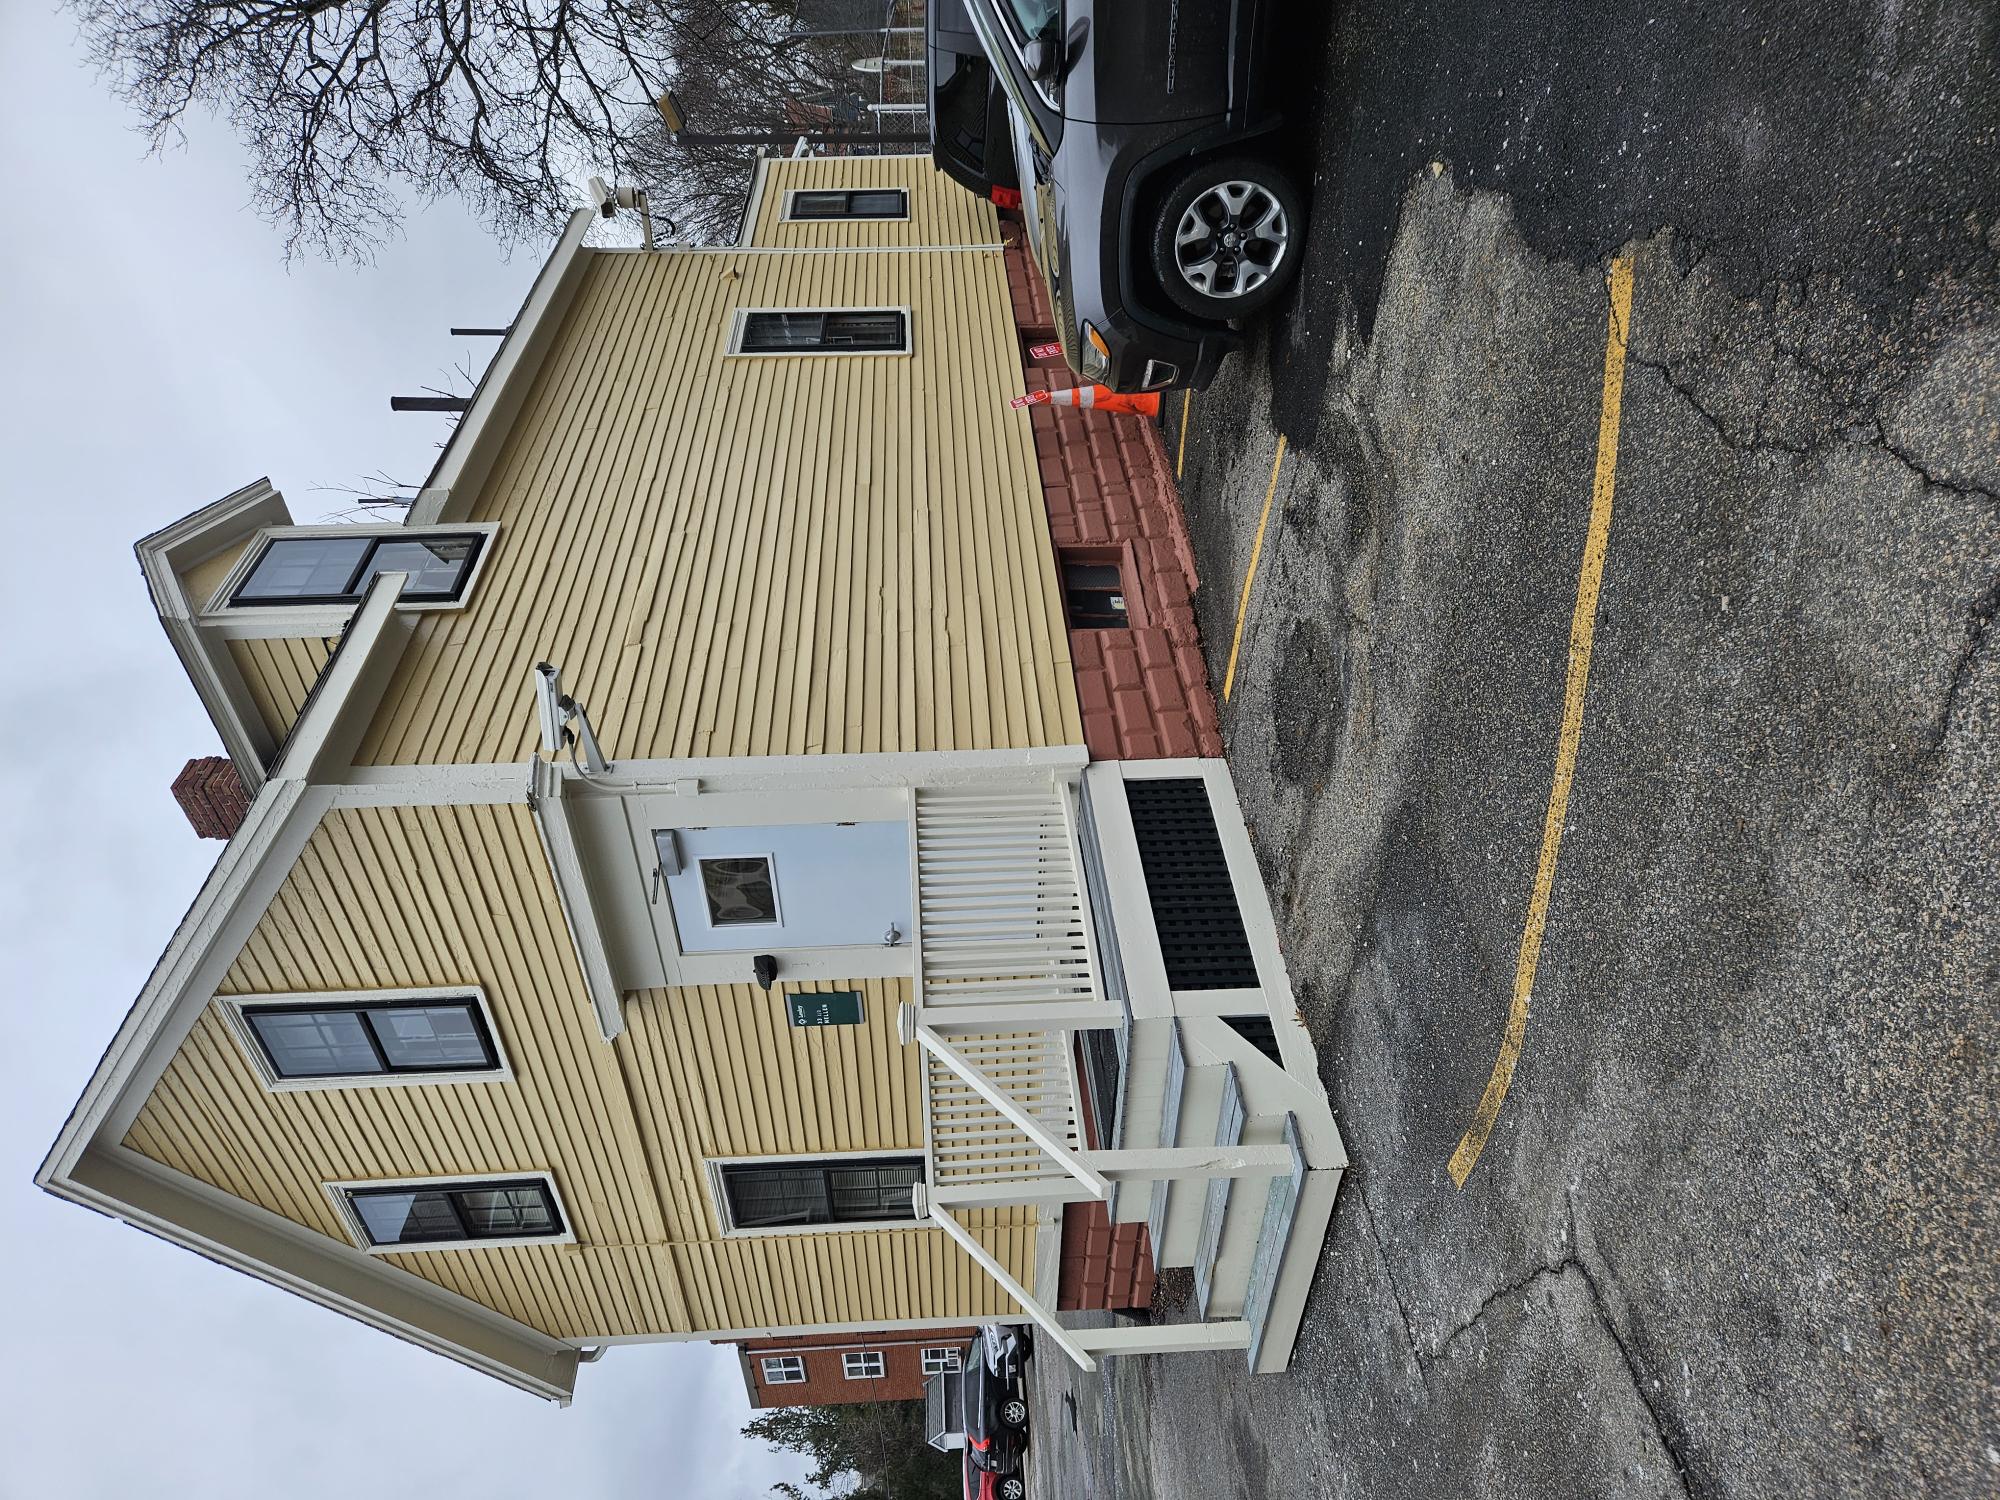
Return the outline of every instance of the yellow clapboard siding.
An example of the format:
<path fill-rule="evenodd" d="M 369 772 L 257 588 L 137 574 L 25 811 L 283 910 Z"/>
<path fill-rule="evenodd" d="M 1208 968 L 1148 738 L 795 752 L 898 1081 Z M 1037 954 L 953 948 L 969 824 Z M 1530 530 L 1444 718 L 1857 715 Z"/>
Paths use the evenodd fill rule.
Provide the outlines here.
<path fill-rule="evenodd" d="M 347 1238 L 323 1184 L 343 1180 L 551 1171 L 580 1243 L 394 1254 L 393 1263 L 555 1336 L 570 1339 L 884 1318 L 962 1320 L 1009 1311 L 988 1278 L 937 1230 L 912 1228 L 723 1237 L 717 1223 L 704 1164 L 712 1157 L 921 1150 L 917 1058 L 895 1040 L 894 1011 L 908 991 L 904 981 L 865 981 L 862 1026 L 791 1029 L 781 999 L 749 985 L 646 992 L 627 1001 L 628 1031 L 615 1045 L 603 1044 L 582 991 L 543 855 L 525 807 L 347 809 L 327 816 L 224 980 L 223 995 L 480 984 L 486 993 L 513 1081 L 272 1093 L 263 1085 L 218 1005 L 205 1011 L 125 1137 L 130 1148 L 326 1235 Z M 1033 1213 L 1017 1208 L 975 1218 L 974 1227 L 1017 1276 L 1032 1280 Z"/>
<path fill-rule="evenodd" d="M 499 521 L 502 533 L 468 608 L 425 616 L 360 751 L 363 764 L 524 759 L 537 743 L 530 674 L 537 660 L 557 661 L 614 758 L 1011 748 L 1081 743 L 1081 724 L 1029 424 L 1007 401 L 1022 385 L 999 250 L 900 254 L 597 253 L 471 518 Z M 913 355 L 730 357 L 723 352 L 739 307 L 909 307 Z"/>
<path fill-rule="evenodd" d="M 1000 241 L 999 219 L 993 204 L 976 196 L 933 167 L 927 156 L 782 158 L 765 162 L 763 191 L 756 205 L 749 243 L 759 247 L 809 248 L 997 245 Z M 904 220 L 848 220 L 788 221 L 785 217 L 789 195 L 796 190 L 900 188 L 909 194 L 909 217 Z"/>
<path fill-rule="evenodd" d="M 337 643 L 331 638 L 309 637 L 228 641 L 229 652 L 267 729 L 280 744 L 293 727 L 308 695 Z"/>
<path fill-rule="evenodd" d="M 181 576 L 182 587 L 191 608 L 198 612 L 205 608 L 242 555 L 249 542 L 247 538 L 186 569 Z"/>

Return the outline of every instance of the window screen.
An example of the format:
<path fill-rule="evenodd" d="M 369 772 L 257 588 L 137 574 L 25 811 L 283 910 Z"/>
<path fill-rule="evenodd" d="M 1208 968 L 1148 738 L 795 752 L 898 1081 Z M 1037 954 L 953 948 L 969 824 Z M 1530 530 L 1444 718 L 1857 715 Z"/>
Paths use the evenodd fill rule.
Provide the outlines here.
<path fill-rule="evenodd" d="M 794 1227 L 831 1223 L 884 1222 L 914 1218 L 911 1188 L 923 1180 L 922 1158 L 873 1158 L 852 1160 L 727 1164 L 721 1171 L 733 1227 L 740 1229 Z"/>
<path fill-rule="evenodd" d="M 456 601 L 485 538 L 479 533 L 292 537 L 279 536 L 269 541 L 231 597 L 231 606 L 246 607 L 294 604 L 352 603 L 360 599 L 376 576 L 389 571 L 409 574 L 402 600 L 421 603 Z"/>
<path fill-rule="evenodd" d="M 554 1237 L 565 1233 L 564 1223 L 547 1183 L 537 1178 L 443 1184 L 350 1188 L 343 1190 L 371 1246 L 507 1239 Z"/>
<path fill-rule="evenodd" d="M 326 1007 L 284 1005 L 243 1007 L 243 1016 L 276 1076 L 282 1079 L 380 1076 L 401 1073 L 491 1072 L 499 1067 L 498 1056 L 476 1001 L 468 1000 L 390 1001 Z"/>
<path fill-rule="evenodd" d="M 899 310 L 788 310 L 745 313 L 739 350 L 747 354 L 834 352 L 902 352 L 908 348 L 906 316 Z"/>

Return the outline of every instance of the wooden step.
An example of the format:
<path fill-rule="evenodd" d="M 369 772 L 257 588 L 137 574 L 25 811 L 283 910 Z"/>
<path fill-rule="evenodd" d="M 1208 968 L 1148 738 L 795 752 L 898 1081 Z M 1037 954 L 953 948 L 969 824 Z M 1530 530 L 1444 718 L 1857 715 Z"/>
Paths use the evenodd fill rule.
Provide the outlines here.
<path fill-rule="evenodd" d="M 1208 1181 L 1192 1269 L 1199 1317 L 1208 1318 L 1215 1291 L 1214 1273 L 1222 1242 L 1234 1180 L 1225 1176 Z M 1233 1146 L 1241 1143 L 1246 1118 L 1235 1066 L 1224 1062 L 1223 1092 L 1214 1138 L 1216 1146 Z"/>
<path fill-rule="evenodd" d="M 1170 1027 L 1165 1088 L 1160 1117 L 1158 1143 L 1172 1147 L 1179 1144 L 1180 1121 L 1187 1074 L 1187 1063 L 1179 1023 L 1175 1018 Z M 1148 1222 L 1152 1245 L 1157 1257 L 1164 1240 L 1170 1184 L 1166 1179 L 1152 1182 Z"/>
<path fill-rule="evenodd" d="M 1285 1259 L 1290 1249 L 1307 1167 L 1296 1116 L 1286 1113 L 1283 1138 L 1292 1155 L 1292 1169 L 1289 1175 L 1271 1179 L 1252 1262 L 1243 1313 L 1252 1330 L 1248 1359 L 1251 1370 L 1256 1372 Z"/>

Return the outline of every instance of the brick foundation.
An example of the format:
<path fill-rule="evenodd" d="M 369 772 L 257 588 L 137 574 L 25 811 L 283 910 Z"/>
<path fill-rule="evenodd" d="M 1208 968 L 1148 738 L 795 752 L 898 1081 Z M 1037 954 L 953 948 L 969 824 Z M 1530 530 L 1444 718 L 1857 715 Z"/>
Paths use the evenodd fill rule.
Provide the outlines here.
<path fill-rule="evenodd" d="M 248 799 L 239 774 L 231 761 L 222 757 L 205 757 L 190 760 L 172 784 L 172 793 L 197 834 L 204 838 L 227 839 L 233 836 L 248 810 Z"/>
<path fill-rule="evenodd" d="M 1094 759 L 1132 759 L 1222 755 L 1219 715 L 1202 653 L 1191 597 L 1199 579 L 1159 428 L 1142 418 L 1068 407 L 1036 406 L 1029 411 L 1043 493 L 1059 560 L 1117 565 L 1127 604 L 1128 628 L 1070 630 L 1087 746 Z M 1060 359 L 1029 361 L 1026 347 L 1051 331 L 1025 320 L 1049 317 L 1045 293 L 1022 245 L 1007 249 L 1010 292 L 1022 339 L 1024 378 L 1028 390 L 1066 387 L 1078 383 Z"/>

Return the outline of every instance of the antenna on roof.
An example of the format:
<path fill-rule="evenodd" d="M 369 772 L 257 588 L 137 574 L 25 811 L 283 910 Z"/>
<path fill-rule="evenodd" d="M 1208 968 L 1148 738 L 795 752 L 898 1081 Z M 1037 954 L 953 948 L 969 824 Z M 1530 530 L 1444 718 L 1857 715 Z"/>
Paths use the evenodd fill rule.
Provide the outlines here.
<path fill-rule="evenodd" d="M 461 396 L 392 396 L 390 403 L 393 412 L 465 412 L 470 404 L 469 398 Z"/>

